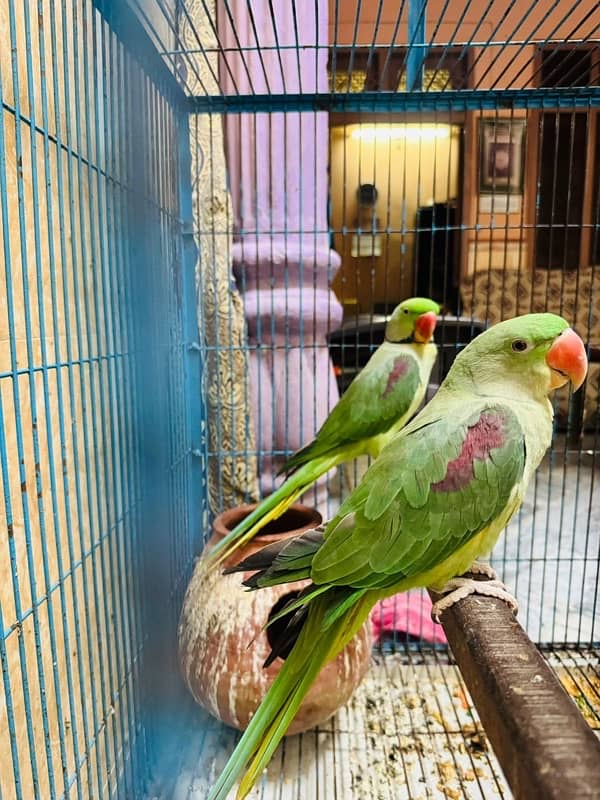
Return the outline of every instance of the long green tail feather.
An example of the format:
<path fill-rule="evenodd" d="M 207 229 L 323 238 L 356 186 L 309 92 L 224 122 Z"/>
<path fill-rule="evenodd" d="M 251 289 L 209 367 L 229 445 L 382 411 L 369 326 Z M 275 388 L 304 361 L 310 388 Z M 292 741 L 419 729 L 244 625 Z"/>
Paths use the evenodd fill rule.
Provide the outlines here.
<path fill-rule="evenodd" d="M 246 771 L 238 789 L 237 800 L 245 798 L 258 780 L 292 721 L 309 689 L 323 666 L 340 651 L 361 626 L 372 604 L 364 602 L 365 598 L 336 621 L 326 633 L 322 633 L 322 623 L 330 601 L 327 596 L 317 598 L 311 605 L 309 615 L 296 644 L 256 712 L 216 783 L 209 793 L 207 800 L 224 800 L 242 772 Z"/>
<path fill-rule="evenodd" d="M 323 448 L 322 444 L 316 439 L 306 446 L 297 451 L 291 456 L 288 459 L 278 471 L 277 475 L 285 474 L 289 474 L 314 461 L 315 459 L 324 457 L 326 453 L 330 454 L 333 448 L 331 446 L 327 449 Z M 317 453 L 318 449 L 325 450 L 325 452 Z"/>
<path fill-rule="evenodd" d="M 325 663 L 329 649 L 326 642 L 318 648 L 306 670 L 296 676 L 296 683 L 281 710 L 277 713 L 268 728 L 264 733 L 262 741 L 255 753 L 240 783 L 237 794 L 237 800 L 242 800 L 248 795 L 266 767 L 290 725 L 310 687 L 316 678 L 321 668 Z"/>
<path fill-rule="evenodd" d="M 246 517 L 205 555 L 202 560 L 204 571 L 208 572 L 217 567 L 237 550 L 253 538 L 266 524 L 282 515 L 320 476 L 328 471 L 346 458 L 343 454 L 337 453 L 326 458 L 318 459 L 304 466 L 291 476 L 274 492 L 266 498 Z"/>

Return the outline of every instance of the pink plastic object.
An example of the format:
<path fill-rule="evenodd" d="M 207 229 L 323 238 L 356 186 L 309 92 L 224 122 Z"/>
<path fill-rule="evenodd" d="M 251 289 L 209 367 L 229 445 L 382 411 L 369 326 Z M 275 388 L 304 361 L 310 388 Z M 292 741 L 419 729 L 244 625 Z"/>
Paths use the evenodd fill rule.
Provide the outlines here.
<path fill-rule="evenodd" d="M 384 634 L 404 633 L 420 638 L 427 642 L 443 644 L 447 641 L 441 626 L 433 622 L 430 614 L 432 605 L 428 595 L 419 591 L 410 591 L 387 598 L 376 605 L 371 613 L 372 630 L 375 642 L 379 641 Z"/>

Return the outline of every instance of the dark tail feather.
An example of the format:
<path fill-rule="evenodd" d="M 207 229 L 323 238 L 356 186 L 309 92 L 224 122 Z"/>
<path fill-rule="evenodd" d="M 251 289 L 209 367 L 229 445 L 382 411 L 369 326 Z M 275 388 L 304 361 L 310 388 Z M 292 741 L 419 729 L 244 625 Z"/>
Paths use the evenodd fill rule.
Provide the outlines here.
<path fill-rule="evenodd" d="M 278 657 L 287 658 L 300 634 L 308 614 L 308 601 L 324 591 L 324 587 L 317 587 L 312 583 L 290 597 L 281 610 L 268 622 L 269 632 L 269 641 L 271 645 L 271 651 L 263 665 L 266 669 Z"/>
<path fill-rule="evenodd" d="M 249 589 L 257 589 L 261 588 L 259 584 L 260 579 L 264 572 L 260 571 L 250 576 L 241 582 L 243 586 Z"/>
<path fill-rule="evenodd" d="M 271 544 L 254 553 L 239 563 L 225 570 L 226 575 L 242 571 L 254 573 L 243 581 L 243 585 L 251 589 L 258 589 L 265 585 L 275 585 L 309 577 L 312 559 L 324 541 L 324 529 L 320 527 L 309 531 L 296 537 Z M 317 587 L 312 583 L 299 592 L 296 592 L 269 622 L 269 639 L 271 646 L 271 652 L 264 664 L 266 668 L 278 657 L 286 658 L 299 636 L 308 614 L 307 603 L 315 596 L 322 593 L 326 587 Z"/>
<path fill-rule="evenodd" d="M 275 637 L 271 636 L 271 651 L 263 665 L 265 669 L 271 664 L 279 657 L 285 659 L 290 653 L 300 634 L 308 616 L 308 606 L 303 606 L 295 611 L 290 612 L 290 619 L 286 621 L 286 617 L 281 618 L 283 629 L 281 633 Z"/>
<path fill-rule="evenodd" d="M 233 573 L 268 569 L 282 549 L 289 540 L 283 540 L 265 546 L 243 560 L 223 570 L 223 574 L 228 575 Z"/>
<path fill-rule="evenodd" d="M 307 618 L 310 605 L 320 594 L 327 593 L 330 607 L 324 617 L 327 629 L 353 606 L 357 604 L 369 590 L 365 589 L 356 590 L 349 587 L 330 587 L 318 586 L 312 583 L 302 590 L 294 594 L 277 614 L 268 622 L 271 651 L 263 666 L 267 667 L 278 657 L 286 659 L 300 635 Z"/>
<path fill-rule="evenodd" d="M 293 538 L 270 544 L 253 554 L 239 563 L 225 570 L 225 575 L 237 572 L 253 572 L 253 574 L 242 583 L 247 587 L 253 589 L 309 578 L 312 559 L 324 541 L 324 527 L 319 527 Z"/>

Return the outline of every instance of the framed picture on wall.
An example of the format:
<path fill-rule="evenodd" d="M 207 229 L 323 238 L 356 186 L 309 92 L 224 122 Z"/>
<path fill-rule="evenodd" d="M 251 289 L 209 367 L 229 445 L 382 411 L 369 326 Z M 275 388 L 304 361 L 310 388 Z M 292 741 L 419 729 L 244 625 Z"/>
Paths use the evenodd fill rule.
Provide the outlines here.
<path fill-rule="evenodd" d="M 518 120 L 480 119 L 479 194 L 522 194 L 523 190 L 525 129 L 525 120 Z"/>

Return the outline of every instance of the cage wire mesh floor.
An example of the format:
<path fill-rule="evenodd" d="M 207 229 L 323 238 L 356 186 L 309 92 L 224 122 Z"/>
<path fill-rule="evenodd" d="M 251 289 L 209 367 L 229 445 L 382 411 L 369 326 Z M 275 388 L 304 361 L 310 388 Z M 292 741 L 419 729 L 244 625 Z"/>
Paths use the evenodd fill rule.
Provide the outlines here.
<path fill-rule="evenodd" d="M 391 653 L 376 652 L 369 673 L 346 707 L 319 728 L 283 740 L 261 782 L 250 795 L 251 800 L 389 800 L 460 799 L 469 800 L 512 797 L 459 672 L 445 649 L 409 648 Z M 147 800 L 204 800 L 240 735 L 206 715 L 199 707 L 190 707 L 177 737 L 179 745 L 162 772 L 163 779 L 151 789 Z M 600 738 L 600 651 L 547 650 L 545 656 L 588 723 Z"/>

